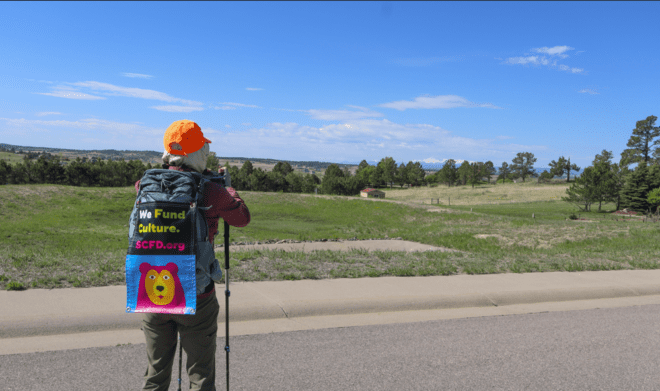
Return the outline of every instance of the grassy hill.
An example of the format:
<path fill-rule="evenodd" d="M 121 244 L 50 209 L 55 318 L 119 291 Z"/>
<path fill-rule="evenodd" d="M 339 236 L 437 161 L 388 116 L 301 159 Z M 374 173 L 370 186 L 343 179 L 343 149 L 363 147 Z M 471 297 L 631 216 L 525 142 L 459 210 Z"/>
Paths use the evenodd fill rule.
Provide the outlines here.
<path fill-rule="evenodd" d="M 345 253 L 322 251 L 309 254 L 298 252 L 265 251 L 231 252 L 232 279 L 241 280 L 263 280 L 352 277 L 392 275 L 397 276 L 626 269 L 660 267 L 659 223 L 644 222 L 640 219 L 622 219 L 611 214 L 614 205 L 604 205 L 604 212 L 581 213 L 582 220 L 571 220 L 566 217 L 575 211 L 571 205 L 554 199 L 552 185 L 536 192 L 547 196 L 530 201 L 523 184 L 504 185 L 509 202 L 494 204 L 486 188 L 462 190 L 470 203 L 433 206 L 414 196 L 415 189 L 386 191 L 386 200 L 365 199 L 360 197 L 316 196 L 303 194 L 239 192 L 251 211 L 252 221 L 247 227 L 230 229 L 232 242 L 250 242 L 287 239 L 294 240 L 397 238 L 458 250 L 454 252 L 403 253 L 387 251 L 369 253 L 357 250 Z M 124 267 L 127 242 L 128 219 L 135 197 L 134 188 L 83 188 L 55 185 L 7 185 L 0 188 L 0 289 L 104 286 L 124 284 Z M 406 201 L 393 200 L 398 192 L 408 192 Z"/>

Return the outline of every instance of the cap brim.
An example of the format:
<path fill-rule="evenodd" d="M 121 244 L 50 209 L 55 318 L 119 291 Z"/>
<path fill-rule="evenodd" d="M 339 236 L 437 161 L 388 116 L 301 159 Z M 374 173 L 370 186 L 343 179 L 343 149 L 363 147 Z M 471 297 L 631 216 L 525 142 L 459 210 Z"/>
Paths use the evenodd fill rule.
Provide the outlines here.
<path fill-rule="evenodd" d="M 187 153 L 181 150 L 176 150 L 172 149 L 172 150 L 168 152 L 173 155 L 183 156 L 187 156 Z"/>

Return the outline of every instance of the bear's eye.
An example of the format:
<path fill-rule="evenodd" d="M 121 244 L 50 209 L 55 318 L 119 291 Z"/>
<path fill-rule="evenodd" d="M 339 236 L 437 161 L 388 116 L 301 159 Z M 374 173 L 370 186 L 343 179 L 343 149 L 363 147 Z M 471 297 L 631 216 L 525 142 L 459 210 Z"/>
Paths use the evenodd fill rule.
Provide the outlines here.
<path fill-rule="evenodd" d="M 156 277 L 154 275 L 150 275 L 149 277 L 151 280 L 155 280 Z"/>
<path fill-rule="evenodd" d="M 170 277 L 166 275 L 162 277 L 164 281 L 165 280 L 169 280 Z"/>

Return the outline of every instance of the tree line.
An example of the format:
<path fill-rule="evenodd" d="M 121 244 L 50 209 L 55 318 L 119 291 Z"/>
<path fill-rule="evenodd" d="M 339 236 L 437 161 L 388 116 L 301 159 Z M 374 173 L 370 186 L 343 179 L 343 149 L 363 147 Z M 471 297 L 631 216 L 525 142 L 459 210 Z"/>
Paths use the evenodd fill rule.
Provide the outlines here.
<path fill-rule="evenodd" d="M 46 184 L 58 184 L 76 186 L 122 187 L 132 185 L 141 178 L 146 170 L 153 168 L 161 168 L 161 165 L 144 164 L 141 160 L 121 161 L 105 161 L 101 160 L 89 161 L 78 158 L 69 162 L 66 166 L 62 164 L 59 156 L 51 156 L 41 155 L 34 161 L 24 157 L 22 162 L 11 165 L 4 160 L 0 160 L 0 184 Z"/>
<path fill-rule="evenodd" d="M 561 199 L 573 204 L 583 211 L 590 211 L 592 205 L 598 204 L 599 212 L 603 203 L 616 203 L 616 210 L 627 208 L 634 211 L 656 213 L 660 204 L 660 146 L 652 148 L 660 144 L 660 127 L 654 126 L 657 116 L 650 116 L 645 119 L 638 121 L 627 144 L 628 148 L 623 151 L 619 163 L 612 163 L 613 155 L 611 151 L 604 150 L 595 156 L 591 166 L 587 167 L 582 174 L 567 191 L 567 196 Z M 630 164 L 638 163 L 634 170 L 629 169 Z"/>
<path fill-rule="evenodd" d="M 492 176 L 498 175 L 495 183 L 519 179 L 538 178 L 540 182 L 548 182 L 555 177 L 563 177 L 566 173 L 566 182 L 570 182 L 571 172 L 577 173 L 582 169 L 563 156 L 549 163 L 550 168 L 539 175 L 533 167 L 537 160 L 531 152 L 519 152 L 510 164 L 504 161 L 498 168 L 491 162 L 473 162 L 463 161 L 459 166 L 454 159 L 448 159 L 442 169 L 428 176 L 420 162 L 397 163 L 392 157 L 383 157 L 375 166 L 362 159 L 354 175 L 346 166 L 343 170 L 336 164 L 329 164 L 322 179 L 316 175 L 296 172 L 288 162 L 279 161 L 271 171 L 255 168 L 248 159 L 240 168 L 226 164 L 232 179 L 232 186 L 238 190 L 273 192 L 314 193 L 355 196 L 366 187 L 379 188 L 397 185 L 403 187 L 446 185 L 450 187 L 491 183 Z M 660 147 L 654 147 L 660 144 L 660 127 L 654 126 L 658 117 L 651 116 L 639 121 L 618 163 L 612 163 L 613 153 L 604 149 L 579 177 L 575 177 L 563 200 L 574 204 L 582 210 L 590 211 L 592 205 L 598 204 L 599 212 L 603 203 L 616 203 L 617 210 L 626 208 L 637 211 L 657 210 L 660 197 Z M 86 160 L 78 158 L 63 167 L 59 157 L 48 154 L 40 154 L 36 162 L 24 157 L 23 162 L 12 165 L 0 159 L 0 183 L 22 184 L 41 183 L 63 184 L 77 186 L 98 186 L 109 187 L 133 185 L 147 169 L 161 168 L 161 164 L 144 164 L 141 160 L 121 161 Z M 215 171 L 221 163 L 213 152 L 207 159 L 207 168 Z M 630 164 L 639 163 L 634 170 L 629 169 Z"/>

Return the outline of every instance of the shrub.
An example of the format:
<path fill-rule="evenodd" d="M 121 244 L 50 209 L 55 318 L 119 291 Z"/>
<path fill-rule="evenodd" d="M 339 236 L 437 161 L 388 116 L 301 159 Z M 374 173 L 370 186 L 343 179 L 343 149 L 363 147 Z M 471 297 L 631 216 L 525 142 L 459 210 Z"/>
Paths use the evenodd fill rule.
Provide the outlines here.
<path fill-rule="evenodd" d="M 24 290 L 25 288 L 23 284 L 19 282 L 9 282 L 6 287 L 7 290 Z"/>

